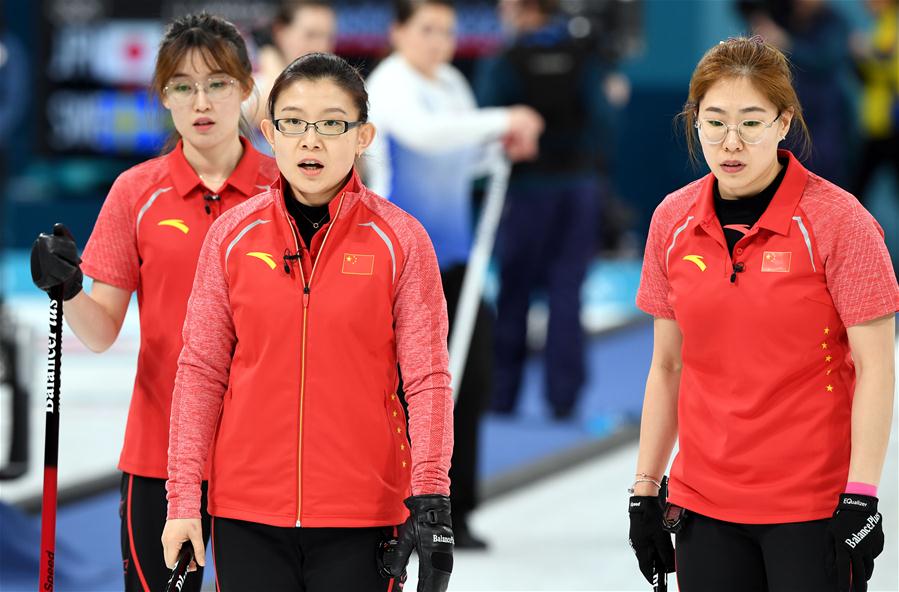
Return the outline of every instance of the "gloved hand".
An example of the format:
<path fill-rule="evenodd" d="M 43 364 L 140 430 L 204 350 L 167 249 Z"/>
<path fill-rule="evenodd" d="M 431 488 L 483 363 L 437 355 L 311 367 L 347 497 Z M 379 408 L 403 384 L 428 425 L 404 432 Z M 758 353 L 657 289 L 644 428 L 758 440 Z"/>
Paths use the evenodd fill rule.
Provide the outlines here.
<path fill-rule="evenodd" d="M 451 519 L 450 498 L 442 495 L 420 495 L 407 498 L 404 503 L 410 511 L 410 516 L 400 528 L 398 539 L 386 543 L 379 558 L 382 576 L 405 580 L 405 570 L 413 548 L 419 556 L 418 592 L 443 592 L 447 590 L 453 565 L 453 550 L 454 542 Z"/>
<path fill-rule="evenodd" d="M 877 498 L 858 494 L 842 493 L 840 497 L 839 503 L 828 525 L 827 530 L 830 541 L 827 564 L 828 573 L 832 578 L 836 578 L 840 592 L 867 592 L 867 582 L 871 577 L 874 565 L 874 559 L 882 552 L 884 545 L 884 535 L 882 525 L 882 515 L 877 512 Z"/>
<path fill-rule="evenodd" d="M 629 501 L 630 529 L 629 534 L 629 542 L 637 557 L 640 570 L 650 584 L 654 584 L 653 574 L 657 570 L 670 573 L 675 571 L 675 559 L 673 546 L 670 533 L 663 530 L 663 514 L 660 497 L 654 496 L 630 496 Z"/>
<path fill-rule="evenodd" d="M 45 291 L 52 296 L 51 289 L 61 286 L 63 291 L 62 300 L 67 301 L 74 297 L 82 290 L 83 274 L 79 265 L 81 261 L 74 238 L 68 229 L 62 224 L 56 223 L 51 234 L 41 233 L 33 244 L 31 254 L 31 271 L 33 281 L 37 287 Z"/>

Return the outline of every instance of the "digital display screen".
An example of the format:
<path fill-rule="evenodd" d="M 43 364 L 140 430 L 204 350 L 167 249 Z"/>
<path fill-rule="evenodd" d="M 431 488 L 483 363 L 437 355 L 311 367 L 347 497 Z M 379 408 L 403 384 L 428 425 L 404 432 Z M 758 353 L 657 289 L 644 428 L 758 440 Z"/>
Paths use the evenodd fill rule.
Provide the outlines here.
<path fill-rule="evenodd" d="M 136 3 L 123 0 L 88 2 L 84 0 L 45 0 L 41 31 L 46 60 L 39 96 L 44 118 L 41 148 L 44 153 L 63 155 L 89 155 L 143 158 L 156 155 L 173 129 L 170 118 L 148 88 L 153 72 L 157 50 L 167 22 L 174 16 L 203 10 L 220 15 L 234 23 L 244 35 L 252 60 L 256 53 L 255 33 L 268 26 L 277 8 L 277 2 L 184 2 Z M 389 30 L 392 18 L 391 4 L 387 2 L 344 2 L 334 2 L 338 18 L 337 53 L 372 64 L 389 52 Z M 457 5 L 459 58 L 472 58 L 490 53 L 500 44 L 501 36 L 493 3 L 460 1 Z"/>

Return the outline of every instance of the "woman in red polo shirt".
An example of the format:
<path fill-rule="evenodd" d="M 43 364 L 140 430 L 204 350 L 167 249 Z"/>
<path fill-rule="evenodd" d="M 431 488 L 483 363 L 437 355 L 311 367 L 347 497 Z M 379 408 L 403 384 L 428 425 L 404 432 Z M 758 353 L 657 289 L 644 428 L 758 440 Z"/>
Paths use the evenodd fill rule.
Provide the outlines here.
<path fill-rule="evenodd" d="M 421 223 L 360 183 L 354 164 L 374 138 L 364 83 L 356 70 L 336 55 L 313 53 L 295 60 L 274 82 L 262 131 L 273 147 L 282 178 L 272 189 L 223 215 L 211 228 L 202 250 L 185 323 L 184 340 L 173 397 L 169 450 L 168 519 L 163 536 L 166 560 L 173 565 L 180 546 L 189 541 L 198 557 L 203 555 L 200 520 L 202 470 L 211 455 L 209 498 L 213 551 L 220 590 L 384 591 L 392 589 L 414 547 L 419 555 L 419 592 L 446 591 L 452 569 L 453 534 L 451 530 L 448 469 L 452 451 L 452 399 L 449 387 L 446 308 L 435 251 Z M 398 367 L 402 372 L 409 416 L 409 440 L 404 412 L 397 395 Z M 400 526 L 397 540 L 385 547 L 379 567 L 375 551 Z"/>
<path fill-rule="evenodd" d="M 176 19 L 169 27 L 160 45 L 152 87 L 171 114 L 178 143 L 164 156 L 139 164 L 120 175 L 107 197 L 79 265 L 75 242 L 64 226 L 57 225 L 52 235 L 40 235 L 31 254 L 35 284 L 44 289 L 64 284 L 64 316 L 76 335 L 92 350 L 100 353 L 110 347 L 120 331 L 132 292 L 138 291 L 141 344 L 124 445 L 118 467 L 122 471 L 121 538 L 126 590 L 133 591 L 161 590 L 169 576 L 159 543 L 165 521 L 168 434 L 170 405 L 187 302 L 204 236 L 219 214 L 267 188 L 278 175 L 274 160 L 259 154 L 242 135 L 240 107 L 253 88 L 252 70 L 244 42 L 234 25 L 220 18 L 201 14 Z M 95 279 L 90 293 L 82 290 L 82 272 Z M 189 589 L 200 590 L 200 576 L 188 582 Z"/>
<path fill-rule="evenodd" d="M 668 531 L 676 531 L 677 582 L 683 592 L 810 591 L 864 590 L 884 541 L 876 494 L 889 437 L 894 383 L 894 314 L 899 306 L 899 291 L 879 225 L 853 196 L 811 172 L 779 144 L 793 130 L 801 144 L 808 136 L 785 56 L 759 38 L 726 40 L 708 51 L 694 71 L 683 115 L 691 153 L 699 146 L 712 173 L 669 195 L 657 208 L 650 227 L 637 305 L 655 317 L 654 350 L 645 392 L 637 473 L 630 500 L 630 540 L 647 580 L 675 570 L 675 554 Z M 675 441 L 680 448 L 671 468 L 667 507 L 659 490 Z"/>

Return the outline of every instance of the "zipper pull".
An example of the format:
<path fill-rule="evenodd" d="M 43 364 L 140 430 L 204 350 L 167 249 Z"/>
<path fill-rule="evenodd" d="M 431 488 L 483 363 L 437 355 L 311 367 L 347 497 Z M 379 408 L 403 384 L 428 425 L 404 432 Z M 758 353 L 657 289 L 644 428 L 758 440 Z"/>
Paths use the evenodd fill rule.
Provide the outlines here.
<path fill-rule="evenodd" d="M 305 285 L 303 291 L 303 304 L 304 308 L 307 308 L 308 306 L 310 291 L 309 285 Z"/>

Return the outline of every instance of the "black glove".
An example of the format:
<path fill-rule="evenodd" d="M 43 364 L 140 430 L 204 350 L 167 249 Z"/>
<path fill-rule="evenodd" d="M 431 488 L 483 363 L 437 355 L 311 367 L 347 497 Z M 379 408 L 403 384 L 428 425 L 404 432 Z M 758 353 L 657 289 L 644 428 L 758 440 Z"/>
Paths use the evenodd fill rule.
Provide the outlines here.
<path fill-rule="evenodd" d="M 83 274 L 79 266 L 81 261 L 74 238 L 68 229 L 62 224 L 54 224 L 52 235 L 41 233 L 33 244 L 31 254 L 31 271 L 34 284 L 52 296 L 51 290 L 58 287 L 62 287 L 62 300 L 67 301 L 74 297 L 82 290 Z"/>
<path fill-rule="evenodd" d="M 640 570 L 650 584 L 654 584 L 654 574 L 657 570 L 663 573 L 670 573 L 675 571 L 675 557 L 670 533 L 663 530 L 663 515 L 661 498 L 656 496 L 630 496 L 629 501 L 629 511 L 630 519 L 629 542 L 637 557 Z"/>
<path fill-rule="evenodd" d="M 407 498 L 404 503 L 410 509 L 410 516 L 400 528 L 398 539 L 392 540 L 384 545 L 380 557 L 380 567 L 382 576 L 397 578 L 401 581 L 405 581 L 405 570 L 413 548 L 419 556 L 418 592 L 443 592 L 447 590 L 453 565 L 453 553 L 454 539 L 452 529 L 450 499 L 442 495 L 420 495 Z"/>
<path fill-rule="evenodd" d="M 843 493 L 840 497 L 839 503 L 827 527 L 828 536 L 830 541 L 828 553 L 827 567 L 830 578 L 836 578 L 840 592 L 867 592 L 867 582 L 871 577 L 874 565 L 874 559 L 883 551 L 884 539 L 881 514 L 877 512 L 877 498 L 858 494 Z"/>

